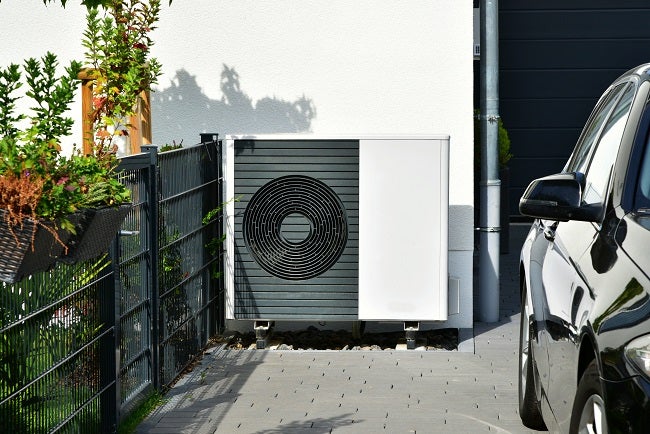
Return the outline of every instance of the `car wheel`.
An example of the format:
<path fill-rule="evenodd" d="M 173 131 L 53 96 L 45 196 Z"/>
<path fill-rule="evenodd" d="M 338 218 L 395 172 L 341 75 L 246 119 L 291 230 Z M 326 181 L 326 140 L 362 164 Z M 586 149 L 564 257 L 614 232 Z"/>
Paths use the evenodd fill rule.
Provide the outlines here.
<path fill-rule="evenodd" d="M 598 368 L 595 360 L 592 360 L 584 372 L 579 382 L 571 418 L 571 433 L 581 434 L 583 433 L 604 434 L 608 433 L 602 387 L 599 376 Z"/>
<path fill-rule="evenodd" d="M 519 349 L 519 409 L 520 417 L 524 425 L 530 428 L 537 429 L 546 429 L 540 409 L 540 406 L 535 393 L 534 364 L 533 354 L 531 350 L 531 343 L 530 314 L 527 302 L 527 290 L 525 283 L 522 292 L 520 326 Z"/>

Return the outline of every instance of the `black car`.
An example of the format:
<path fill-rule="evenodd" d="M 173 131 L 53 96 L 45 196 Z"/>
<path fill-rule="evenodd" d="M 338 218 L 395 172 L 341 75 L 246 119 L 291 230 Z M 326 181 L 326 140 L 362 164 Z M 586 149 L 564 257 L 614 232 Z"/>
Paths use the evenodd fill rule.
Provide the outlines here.
<path fill-rule="evenodd" d="M 538 179 L 531 183 L 520 200 L 520 213 L 536 218 L 522 248 L 520 271 L 522 309 L 520 330 L 519 403 L 521 420 L 529 427 L 570 433 L 650 433 L 650 240 L 650 63 L 628 72 L 615 81 L 600 98 L 585 127 L 568 162 L 561 173 Z"/>

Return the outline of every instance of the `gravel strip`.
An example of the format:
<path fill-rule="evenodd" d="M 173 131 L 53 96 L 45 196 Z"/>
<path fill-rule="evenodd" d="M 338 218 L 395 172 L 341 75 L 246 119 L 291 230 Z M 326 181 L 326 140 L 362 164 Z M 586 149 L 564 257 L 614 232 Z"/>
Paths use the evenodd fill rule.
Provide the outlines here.
<path fill-rule="evenodd" d="M 365 351 L 396 350 L 406 346 L 405 333 L 401 332 L 364 333 L 360 338 L 354 338 L 352 332 L 344 330 L 320 330 L 312 326 L 304 330 L 290 331 L 271 331 L 268 336 L 265 350 L 318 350 Z M 437 351 L 456 351 L 458 344 L 458 330 L 454 328 L 418 331 L 416 337 L 416 346 L 418 350 Z M 233 332 L 222 336 L 220 341 L 226 343 L 229 349 L 252 350 L 256 349 L 256 340 L 254 332 L 245 333 Z"/>

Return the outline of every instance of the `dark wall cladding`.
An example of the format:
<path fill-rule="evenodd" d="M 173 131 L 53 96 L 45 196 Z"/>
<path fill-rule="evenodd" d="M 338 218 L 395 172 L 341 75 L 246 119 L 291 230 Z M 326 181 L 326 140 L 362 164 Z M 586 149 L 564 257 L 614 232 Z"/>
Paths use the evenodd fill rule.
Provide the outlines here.
<path fill-rule="evenodd" d="M 240 140 L 235 142 L 235 203 L 235 317 L 239 319 L 272 319 L 349 320 L 358 318 L 358 239 L 359 141 L 340 140 L 290 141 L 264 140 L 250 141 Z M 270 182 L 286 176 L 303 176 L 315 179 L 325 184 L 338 197 L 344 209 L 347 226 L 347 238 L 341 254 L 331 267 L 315 277 L 288 279 L 268 272 L 254 259 L 243 236 L 244 213 L 253 195 Z M 292 247 L 309 236 L 309 224 L 305 218 L 294 214 L 283 220 L 279 229 Z M 277 260 L 287 266 L 291 265 L 292 260 L 281 257 L 279 252 Z M 308 202 L 302 205 L 310 208 L 312 204 Z M 333 237 L 323 235 L 325 241 Z M 297 263 L 304 258 L 296 258 Z M 266 267 L 273 269 L 267 262 Z"/>
<path fill-rule="evenodd" d="M 499 7 L 500 114 L 510 135 L 513 158 L 510 163 L 511 175 L 509 193 L 511 216 L 518 216 L 517 207 L 519 198 L 530 181 L 535 178 L 557 172 L 563 167 L 596 101 L 609 84 L 626 71 L 642 63 L 650 62 L 650 25 L 650 3 L 646 0 L 611 1 L 607 0 L 530 0 L 500 0 Z"/>

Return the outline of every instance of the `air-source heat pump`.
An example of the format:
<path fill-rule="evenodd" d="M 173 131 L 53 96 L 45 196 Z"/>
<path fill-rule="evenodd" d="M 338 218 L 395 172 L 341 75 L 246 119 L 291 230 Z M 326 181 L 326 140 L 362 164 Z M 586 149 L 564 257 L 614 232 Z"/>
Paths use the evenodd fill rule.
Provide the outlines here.
<path fill-rule="evenodd" d="M 447 319 L 448 249 L 448 170 L 449 136 L 331 138 L 312 136 L 242 136 L 226 137 L 224 162 L 226 209 L 226 318 L 262 321 L 295 320 L 441 321 Z"/>

